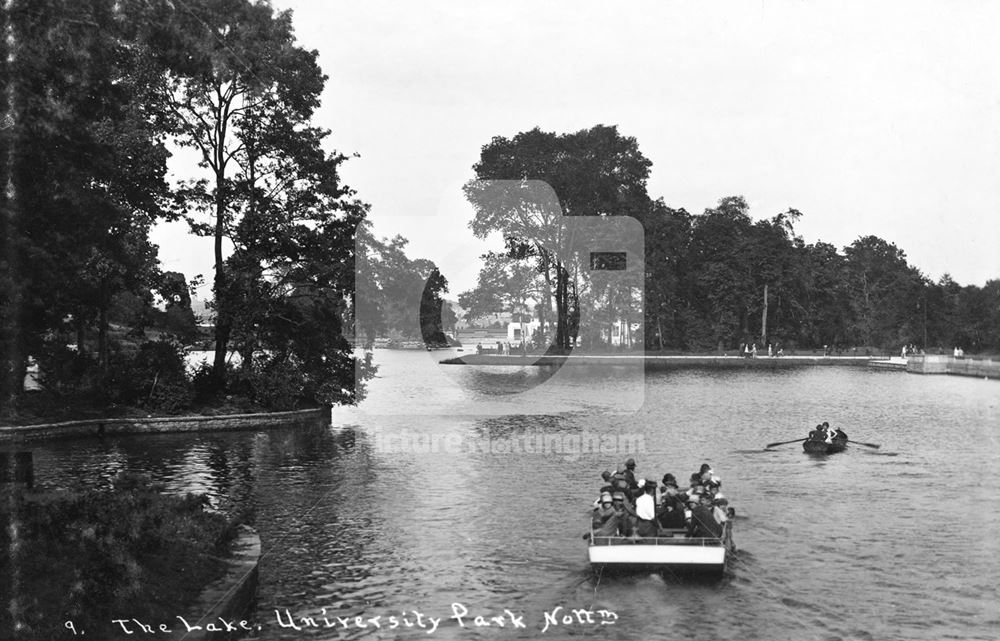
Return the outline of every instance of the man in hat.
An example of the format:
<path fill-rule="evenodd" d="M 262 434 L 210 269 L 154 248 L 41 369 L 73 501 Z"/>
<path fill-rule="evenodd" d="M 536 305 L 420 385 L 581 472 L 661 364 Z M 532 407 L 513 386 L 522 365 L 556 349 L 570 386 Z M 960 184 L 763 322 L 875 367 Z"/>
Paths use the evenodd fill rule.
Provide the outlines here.
<path fill-rule="evenodd" d="M 605 492 L 600 496 L 600 506 L 594 509 L 592 521 L 592 528 L 595 536 L 616 536 L 618 531 L 618 514 L 613 506 L 612 494 Z"/>

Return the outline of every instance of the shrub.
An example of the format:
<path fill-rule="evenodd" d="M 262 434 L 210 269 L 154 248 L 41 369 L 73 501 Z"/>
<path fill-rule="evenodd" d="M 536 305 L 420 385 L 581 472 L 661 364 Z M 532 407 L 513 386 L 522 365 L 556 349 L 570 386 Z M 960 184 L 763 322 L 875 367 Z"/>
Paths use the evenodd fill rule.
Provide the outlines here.
<path fill-rule="evenodd" d="M 102 388 L 107 402 L 125 405 L 133 405 L 166 412 L 175 412 L 190 407 L 194 397 L 194 389 L 187 377 L 183 353 L 179 345 L 168 341 L 159 340 L 144 342 L 135 353 L 119 352 L 112 357 L 108 370 L 103 380 Z"/>
<path fill-rule="evenodd" d="M 110 622 L 126 613 L 126 617 L 170 622 L 210 582 L 221 576 L 223 565 L 217 556 L 235 535 L 236 523 L 217 513 L 205 512 L 205 496 L 164 496 L 145 477 L 130 475 L 118 477 L 110 489 L 60 494 L 27 500 L 19 496 L 12 513 L 18 521 L 19 546 L 11 548 L 8 527 L 0 535 L 5 550 L 17 550 L 5 556 L 5 563 L 18 564 L 19 583 L 16 588 L 20 612 L 13 616 L 6 606 L 0 613 L 0 631 L 13 629 L 14 617 L 25 626 L 18 638 L 28 641 L 56 638 L 66 633 L 62 622 L 72 619 L 77 629 L 86 629 L 88 638 L 114 638 L 117 627 Z M 11 582 L 0 581 L 0 596 L 5 604 L 11 603 Z"/>

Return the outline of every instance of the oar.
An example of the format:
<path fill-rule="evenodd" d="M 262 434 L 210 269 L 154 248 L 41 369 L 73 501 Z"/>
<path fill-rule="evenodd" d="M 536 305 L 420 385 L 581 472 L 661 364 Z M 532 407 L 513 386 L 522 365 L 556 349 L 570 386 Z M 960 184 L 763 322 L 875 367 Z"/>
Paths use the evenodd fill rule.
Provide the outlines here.
<path fill-rule="evenodd" d="M 856 441 L 852 440 L 847 440 L 848 443 L 857 444 L 858 444 L 872 448 L 876 449 L 880 448 L 880 444 L 876 444 Z"/>
<path fill-rule="evenodd" d="M 773 447 L 780 445 L 795 443 L 805 441 L 807 438 L 801 438 L 799 439 L 782 442 L 770 443 L 766 445 L 765 449 Z"/>

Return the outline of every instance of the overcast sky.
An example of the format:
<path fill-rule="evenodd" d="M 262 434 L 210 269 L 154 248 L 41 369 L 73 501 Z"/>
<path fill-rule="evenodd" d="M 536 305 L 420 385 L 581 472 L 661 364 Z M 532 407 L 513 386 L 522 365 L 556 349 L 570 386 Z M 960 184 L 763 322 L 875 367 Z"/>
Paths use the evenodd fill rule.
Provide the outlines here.
<path fill-rule="evenodd" d="M 331 148 L 361 155 L 344 166 L 343 177 L 371 207 L 375 230 L 381 236 L 401 234 L 410 240 L 409 256 L 434 259 L 452 284 L 450 299 L 476 282 L 476 258 L 491 246 L 474 238 L 467 226 L 472 213 L 459 192 L 482 148 L 496 134 L 509 137 L 536 126 L 562 134 L 605 123 L 634 138 L 652 164 L 648 194 L 697 214 L 727 195 L 744 195 L 754 218 L 769 217 L 792 206 L 804 214 L 796 229 L 808 242 L 825 241 L 841 248 L 862 235 L 878 235 L 904 250 L 911 264 L 935 280 L 947 272 L 960 283 L 981 285 L 1000 276 L 1000 173 L 1000 2 L 862 2 L 631 3 L 622 11 L 594 3 L 344 2 L 273 0 L 276 9 L 291 8 L 299 44 L 320 51 L 319 62 L 329 78 L 316 123 L 332 130 Z M 211 276 L 211 245 L 192 240 L 176 228 L 157 232 L 165 268 Z"/>

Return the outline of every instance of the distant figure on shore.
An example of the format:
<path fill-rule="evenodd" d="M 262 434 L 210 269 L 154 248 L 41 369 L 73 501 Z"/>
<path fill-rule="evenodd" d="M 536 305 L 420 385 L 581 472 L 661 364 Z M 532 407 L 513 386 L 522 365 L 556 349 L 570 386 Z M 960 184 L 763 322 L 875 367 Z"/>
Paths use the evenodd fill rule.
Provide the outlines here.
<path fill-rule="evenodd" d="M 481 355 L 482 353 L 482 344 L 480 341 L 476 346 L 476 351 L 477 355 Z"/>
<path fill-rule="evenodd" d="M 755 343 L 754 343 L 752 347 L 751 353 L 751 357 L 755 359 L 756 357 L 757 359 L 757 347 Z"/>
<path fill-rule="evenodd" d="M 768 356 L 769 358 L 773 357 L 773 353 L 772 344 L 770 343 L 769 342 L 767 347 L 768 351 Z"/>

